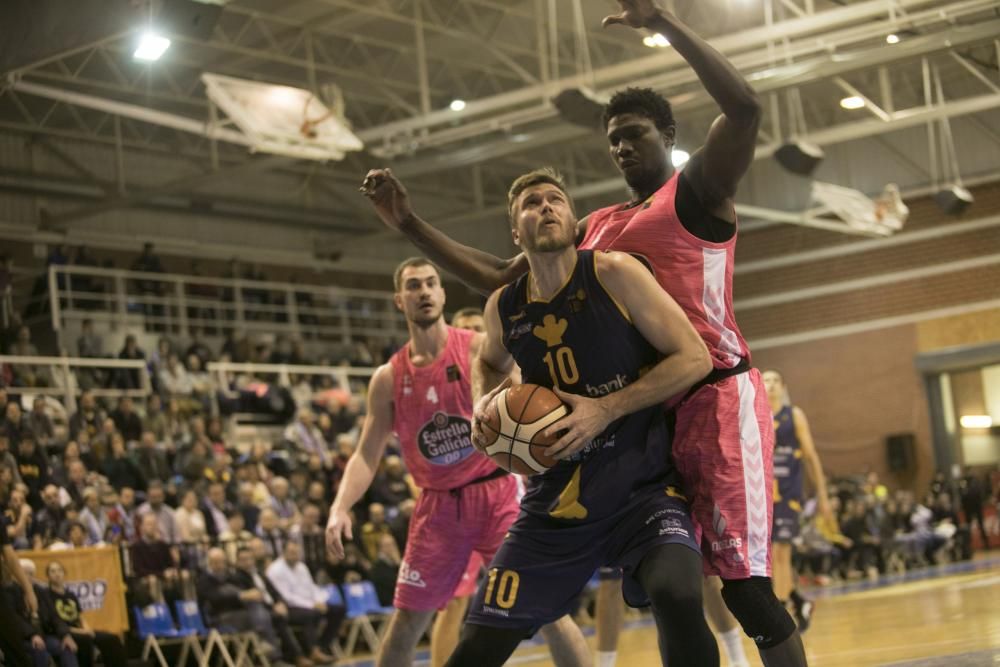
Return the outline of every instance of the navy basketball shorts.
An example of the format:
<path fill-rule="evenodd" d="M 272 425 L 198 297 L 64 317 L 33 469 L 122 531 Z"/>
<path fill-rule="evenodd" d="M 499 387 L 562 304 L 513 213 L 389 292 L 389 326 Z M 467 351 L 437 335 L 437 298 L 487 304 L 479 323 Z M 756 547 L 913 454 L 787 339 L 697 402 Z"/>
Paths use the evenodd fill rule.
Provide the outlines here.
<path fill-rule="evenodd" d="M 799 536 L 800 530 L 800 510 L 790 505 L 789 501 L 783 500 L 774 504 L 773 511 L 772 541 L 780 543 L 789 543 Z M 798 506 L 799 502 L 794 504 Z"/>
<path fill-rule="evenodd" d="M 635 578 L 636 570 L 646 553 L 655 547 L 668 544 L 682 544 L 701 554 L 687 504 L 679 498 L 668 495 L 663 487 L 651 487 L 632 498 L 623 508 L 607 517 L 595 521 L 570 522 L 523 511 L 512 526 L 490 565 L 487 576 L 480 585 L 469 612 L 468 623 L 495 627 L 524 628 L 529 635 L 575 609 L 577 597 L 597 570 L 602 567 L 621 568 L 624 574 L 623 589 L 626 602 L 632 606 L 646 606 L 649 599 Z"/>

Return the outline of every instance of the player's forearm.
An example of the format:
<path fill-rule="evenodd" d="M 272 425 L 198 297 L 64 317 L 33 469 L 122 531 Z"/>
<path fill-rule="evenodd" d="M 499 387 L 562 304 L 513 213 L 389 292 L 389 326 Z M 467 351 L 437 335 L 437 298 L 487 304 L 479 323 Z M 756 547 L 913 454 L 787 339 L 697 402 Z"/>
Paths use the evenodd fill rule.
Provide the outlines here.
<path fill-rule="evenodd" d="M 350 459 L 345 469 L 345 473 L 331 507 L 331 512 L 342 511 L 348 511 L 359 501 L 370 486 L 374 478 L 377 466 L 373 465 L 361 455 L 356 453 Z"/>
<path fill-rule="evenodd" d="M 467 285 L 486 295 L 508 282 L 506 271 L 510 268 L 511 261 L 499 258 L 489 253 L 459 243 L 417 216 L 411 213 L 400 225 L 400 229 L 417 248 L 433 261 L 455 275 Z"/>
<path fill-rule="evenodd" d="M 712 368 L 711 359 L 702 344 L 699 348 L 682 351 L 669 355 L 643 376 L 628 386 L 601 399 L 606 402 L 613 420 L 660 403 L 686 391 L 710 372 Z"/>
<path fill-rule="evenodd" d="M 477 357 L 472 366 L 471 383 L 472 396 L 474 405 L 483 396 L 501 384 L 508 374 L 494 367 L 481 357 Z"/>
<path fill-rule="evenodd" d="M 817 456 L 813 455 L 808 458 L 806 468 L 807 472 L 816 491 L 817 498 L 822 502 L 829 503 L 828 491 L 826 486 L 825 477 L 823 473 L 822 468 Z"/>
<path fill-rule="evenodd" d="M 708 92 L 720 107 L 724 115 L 732 121 L 755 125 L 761 114 L 761 107 L 757 94 L 746 80 L 724 56 L 687 26 L 670 13 L 662 12 L 660 18 L 654 21 L 650 28 L 664 35 L 669 41 L 671 45 L 691 66 Z"/>

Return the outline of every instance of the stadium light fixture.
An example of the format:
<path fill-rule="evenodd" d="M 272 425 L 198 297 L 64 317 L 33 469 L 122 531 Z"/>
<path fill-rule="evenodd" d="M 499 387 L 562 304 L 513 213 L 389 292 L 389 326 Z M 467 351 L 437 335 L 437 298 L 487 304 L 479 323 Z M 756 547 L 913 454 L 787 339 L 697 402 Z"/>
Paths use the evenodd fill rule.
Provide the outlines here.
<path fill-rule="evenodd" d="M 664 48 L 670 46 L 670 43 L 665 36 L 659 33 L 652 34 L 643 38 L 643 44 L 648 47 L 653 48 Z"/>
<path fill-rule="evenodd" d="M 899 36 L 893 33 L 886 36 L 886 42 L 891 45 L 897 44 L 901 41 Z"/>
<path fill-rule="evenodd" d="M 865 101 L 859 96 L 849 96 L 841 99 L 840 104 L 841 107 L 847 110 L 857 110 L 865 107 Z"/>
<path fill-rule="evenodd" d="M 987 415 L 964 415 L 960 417 L 960 423 L 963 428 L 970 429 L 990 429 L 993 423 L 991 416 Z"/>
<path fill-rule="evenodd" d="M 140 42 L 133 55 L 135 59 L 153 62 L 157 60 L 167 51 L 171 44 L 171 40 L 161 35 L 151 32 L 147 32 L 142 35 Z"/>
<path fill-rule="evenodd" d="M 690 158 L 690 154 L 686 151 L 674 148 L 671 157 L 673 166 L 676 168 L 683 166 Z"/>
<path fill-rule="evenodd" d="M 449 106 L 452 111 L 460 111 L 464 110 L 466 106 L 466 102 L 460 99 L 456 99 L 451 102 Z"/>

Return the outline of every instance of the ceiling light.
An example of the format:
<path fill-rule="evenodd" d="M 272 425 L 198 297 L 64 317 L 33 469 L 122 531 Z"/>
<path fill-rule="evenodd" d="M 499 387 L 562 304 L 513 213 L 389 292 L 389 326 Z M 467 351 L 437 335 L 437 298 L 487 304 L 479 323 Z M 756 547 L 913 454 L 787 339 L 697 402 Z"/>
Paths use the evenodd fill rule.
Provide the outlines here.
<path fill-rule="evenodd" d="M 466 101 L 459 99 L 455 99 L 449 105 L 451 110 L 456 111 L 460 111 L 464 110 L 466 106 Z"/>
<path fill-rule="evenodd" d="M 898 44 L 900 41 L 900 37 L 896 34 L 890 34 L 886 36 L 886 42 L 891 45 Z"/>
<path fill-rule="evenodd" d="M 676 168 L 683 166 L 690 158 L 690 154 L 686 151 L 674 148 L 671 157 L 673 166 Z"/>
<path fill-rule="evenodd" d="M 139 45 L 132 56 L 139 60 L 154 61 L 158 60 L 171 45 L 171 40 L 155 33 L 146 33 L 142 35 Z"/>
<path fill-rule="evenodd" d="M 841 99 L 840 104 L 841 107 L 848 110 L 857 110 L 865 107 L 865 100 L 859 96 L 851 96 Z"/>
<path fill-rule="evenodd" d="M 991 416 L 987 415 L 963 415 L 960 419 L 960 423 L 963 428 L 970 429 L 986 429 L 991 427 L 993 422 Z"/>
<path fill-rule="evenodd" d="M 666 37 L 659 33 L 647 36 L 643 38 L 643 44 L 652 48 L 664 48 L 669 46 L 670 44 Z"/>

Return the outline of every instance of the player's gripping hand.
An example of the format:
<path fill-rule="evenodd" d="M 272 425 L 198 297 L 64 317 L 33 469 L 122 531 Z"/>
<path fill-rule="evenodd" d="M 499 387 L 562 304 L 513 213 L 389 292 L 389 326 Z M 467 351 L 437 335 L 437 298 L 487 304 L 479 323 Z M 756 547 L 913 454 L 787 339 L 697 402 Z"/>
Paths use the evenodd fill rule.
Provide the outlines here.
<path fill-rule="evenodd" d="M 485 394 L 475 403 L 473 411 L 472 428 L 471 438 L 473 445 L 481 449 L 490 441 L 482 427 L 483 422 L 487 421 L 487 410 L 490 404 L 499 393 L 512 385 L 512 380 L 508 377 L 491 391 Z"/>
<path fill-rule="evenodd" d="M 349 513 L 344 510 L 331 511 L 327 524 L 326 531 L 326 545 L 329 553 L 341 560 L 345 557 L 345 551 L 343 542 L 345 535 L 347 539 L 353 539 L 352 522 Z"/>
<path fill-rule="evenodd" d="M 390 169 L 372 169 L 367 173 L 360 190 L 372 203 L 381 220 L 391 229 L 398 230 L 413 214 L 408 194 L 404 186 L 392 173 Z"/>
<path fill-rule="evenodd" d="M 603 399 L 594 399 L 579 395 L 566 393 L 557 387 L 552 389 L 570 409 L 570 413 L 542 432 L 542 436 L 546 438 L 561 435 L 557 441 L 545 450 L 545 455 L 558 459 L 566 459 L 582 449 L 595 438 L 600 435 L 615 418 L 609 403 Z"/>
<path fill-rule="evenodd" d="M 616 24 L 626 25 L 636 29 L 647 27 L 656 19 L 661 17 L 663 13 L 654 0 L 617 0 L 622 10 L 619 14 L 606 16 L 602 23 L 603 27 Z"/>

